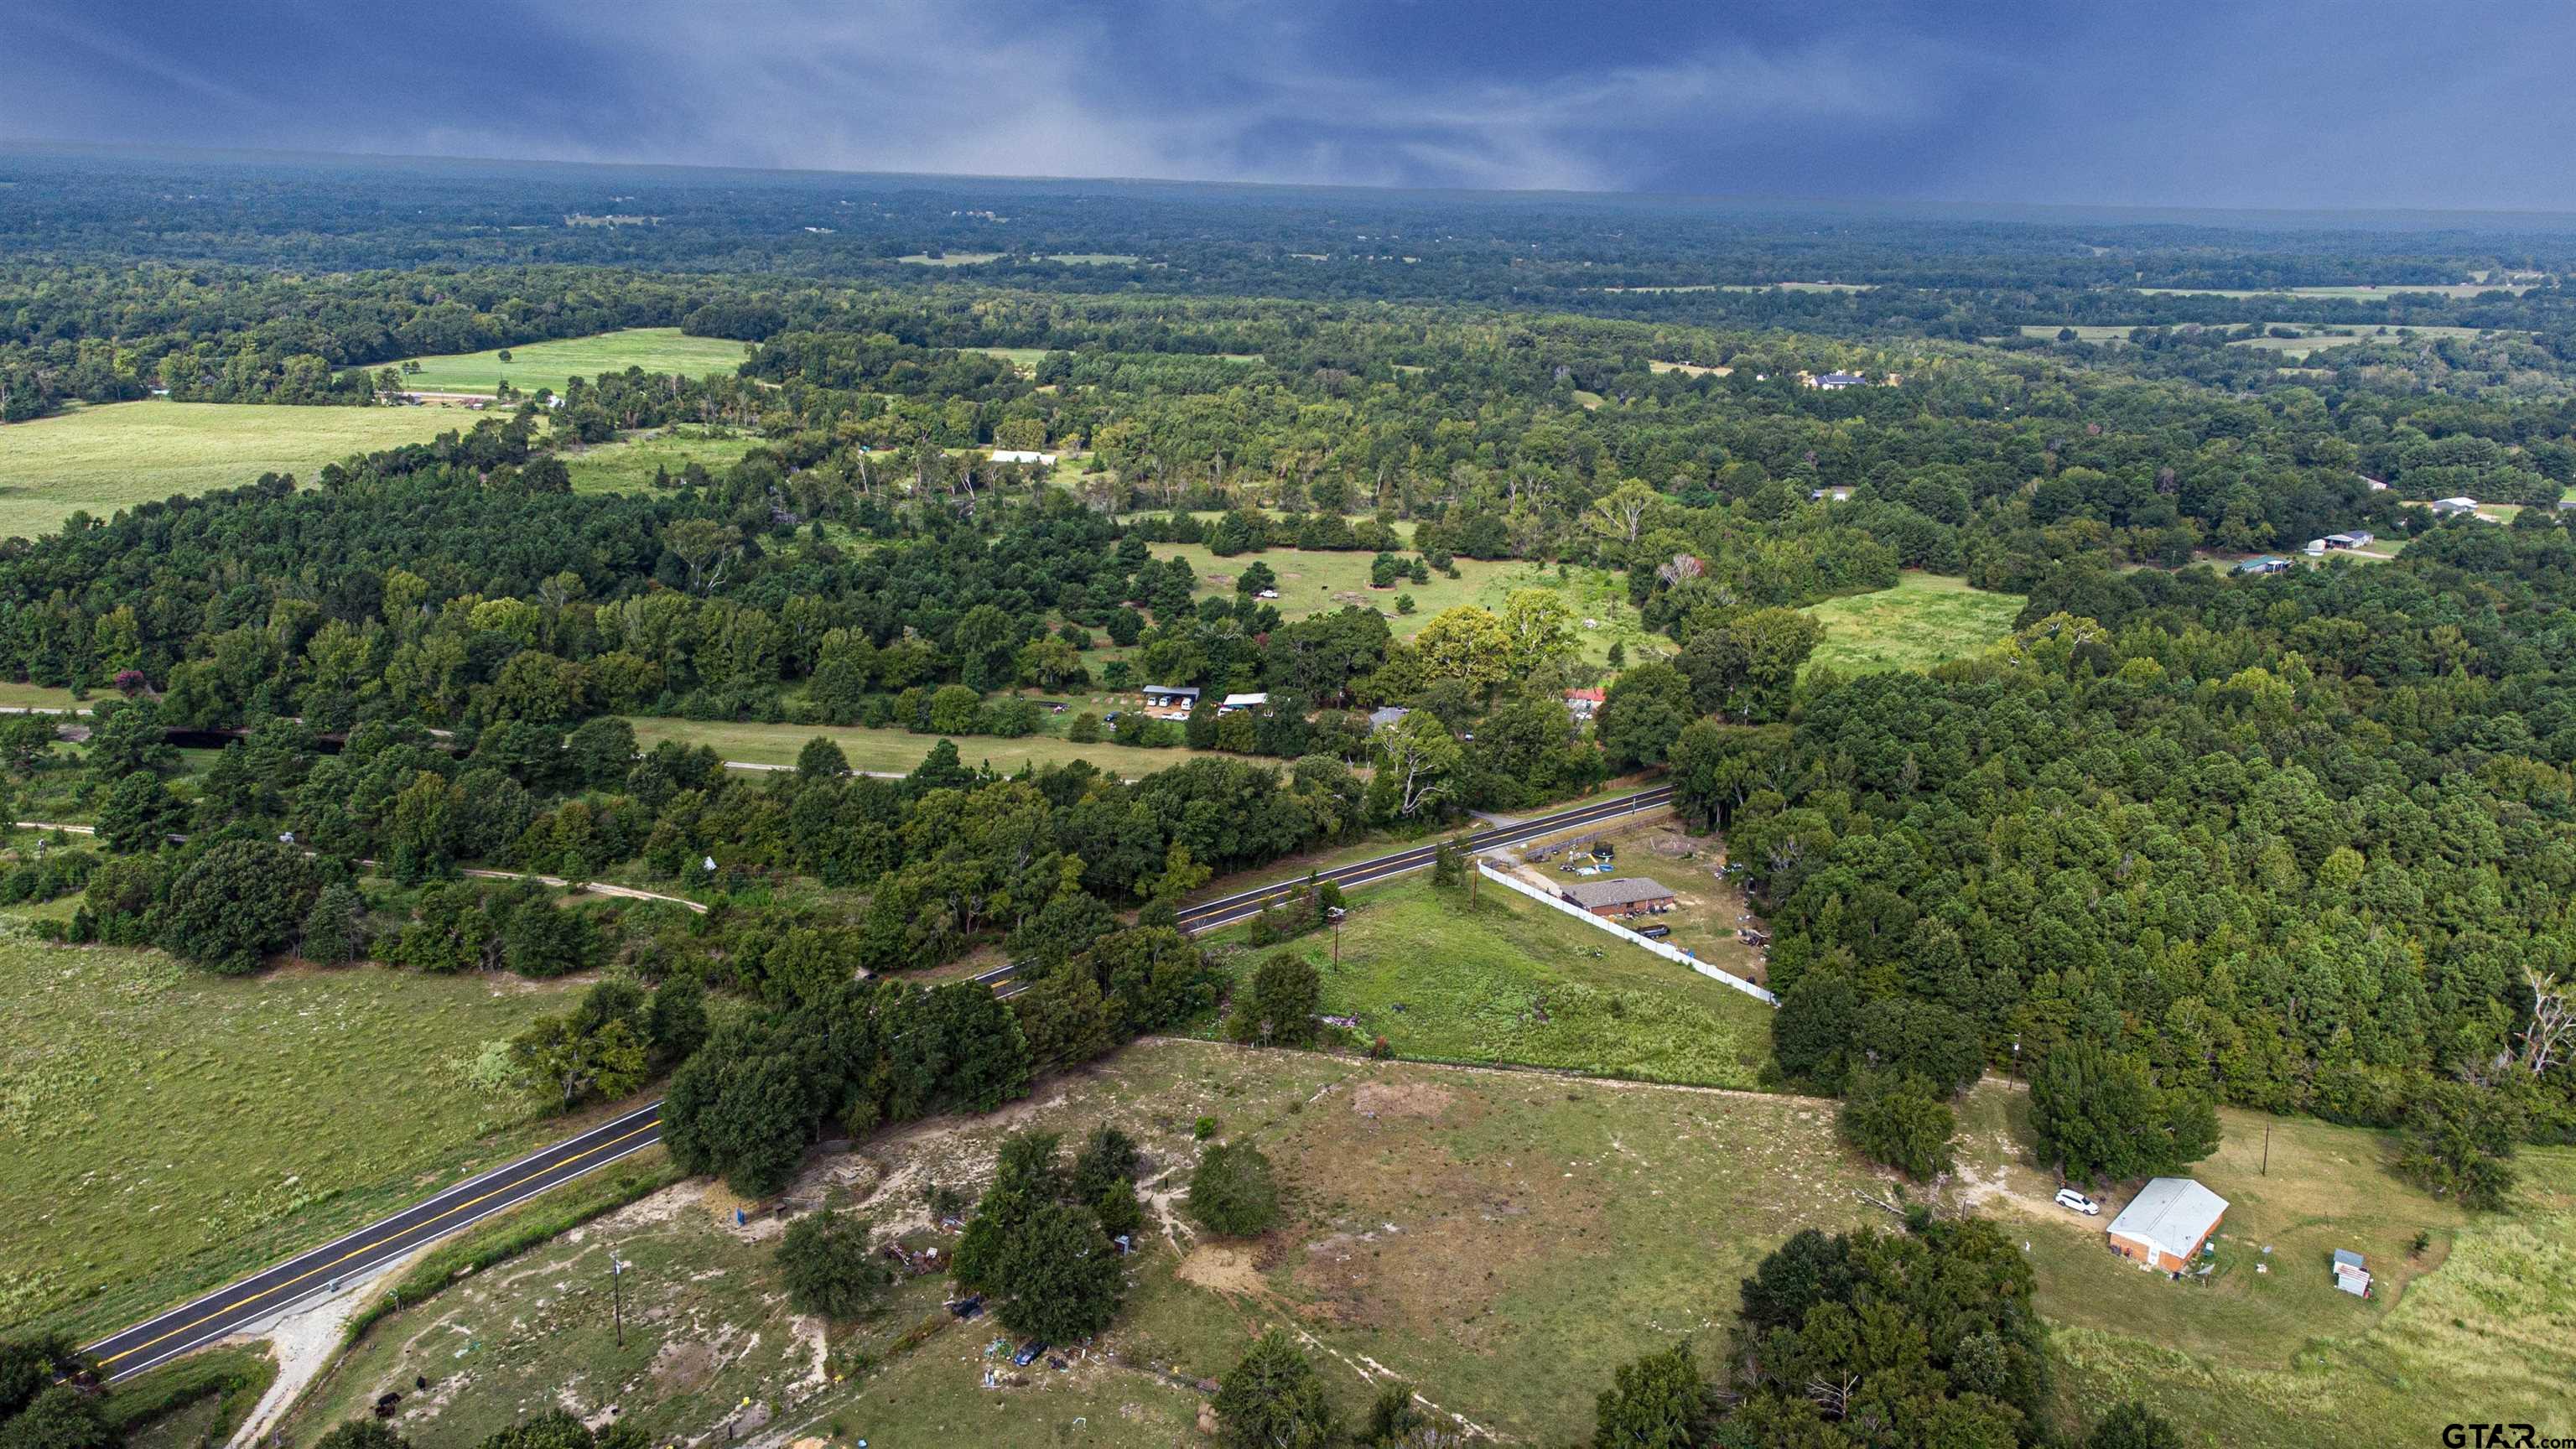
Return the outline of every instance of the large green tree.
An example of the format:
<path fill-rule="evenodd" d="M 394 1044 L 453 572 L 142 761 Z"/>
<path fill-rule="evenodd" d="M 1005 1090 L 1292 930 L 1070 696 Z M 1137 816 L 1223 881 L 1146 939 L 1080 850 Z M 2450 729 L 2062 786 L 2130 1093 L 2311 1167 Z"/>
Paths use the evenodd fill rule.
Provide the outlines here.
<path fill-rule="evenodd" d="M 1235 1449 L 1324 1449 L 1338 1439 L 1338 1421 L 1319 1376 L 1286 1332 L 1273 1328 L 1257 1339 L 1244 1357 L 1221 1378 L 1213 1403 L 1221 1442 Z"/>

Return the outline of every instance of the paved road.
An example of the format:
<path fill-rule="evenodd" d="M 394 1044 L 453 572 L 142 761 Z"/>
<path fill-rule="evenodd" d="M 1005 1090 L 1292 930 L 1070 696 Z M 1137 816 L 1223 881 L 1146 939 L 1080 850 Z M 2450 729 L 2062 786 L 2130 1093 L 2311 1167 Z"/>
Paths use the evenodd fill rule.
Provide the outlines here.
<path fill-rule="evenodd" d="M 335 1290 L 339 1281 L 364 1272 L 660 1141 L 659 1101 L 504 1166 L 295 1258 L 87 1346 L 110 1381 L 127 1377 L 255 1324 L 306 1298 Z M 1509 845 L 1662 807 L 1671 799 L 1672 787 L 1661 786 L 1621 799 L 1593 803 L 1467 837 L 1474 849 Z M 1199 903 L 1180 912 L 1184 930 L 1196 934 L 1246 920 L 1299 880 L 1293 879 Z M 1350 889 L 1429 867 L 1437 847 L 1427 844 L 1315 873 Z M 1016 964 L 1005 964 L 973 977 L 1006 998 L 1015 993 Z"/>
<path fill-rule="evenodd" d="M 87 1346 L 111 1381 L 136 1374 L 275 1314 L 307 1298 L 336 1290 L 339 1282 L 406 1255 L 420 1247 L 660 1141 L 659 1101 L 457 1186 L 341 1238 Z"/>

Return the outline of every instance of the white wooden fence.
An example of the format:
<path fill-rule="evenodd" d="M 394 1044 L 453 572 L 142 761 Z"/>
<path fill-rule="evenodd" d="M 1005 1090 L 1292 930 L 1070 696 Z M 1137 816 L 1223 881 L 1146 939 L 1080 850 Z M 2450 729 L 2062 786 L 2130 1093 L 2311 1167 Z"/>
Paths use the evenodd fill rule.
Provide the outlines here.
<path fill-rule="evenodd" d="M 1768 990 L 1697 959 L 1691 952 L 1645 937 L 1618 922 L 1594 914 L 1526 882 L 1490 868 L 1480 858 L 1475 865 L 1481 877 L 1572 916 L 1636 946 L 1687 967 L 1704 976 L 1727 985 L 1776 1007 L 1779 999 Z"/>

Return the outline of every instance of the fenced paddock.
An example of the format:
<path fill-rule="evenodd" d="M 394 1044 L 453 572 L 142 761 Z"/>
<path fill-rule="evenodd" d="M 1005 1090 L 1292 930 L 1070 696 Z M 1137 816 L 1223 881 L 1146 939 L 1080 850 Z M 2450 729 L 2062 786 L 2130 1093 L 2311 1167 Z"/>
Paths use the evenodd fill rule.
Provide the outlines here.
<path fill-rule="evenodd" d="M 1610 919 L 1598 916 L 1525 882 L 1495 870 L 1479 859 L 1476 863 L 1477 871 L 1486 879 L 1610 933 L 1629 944 L 1685 966 L 1703 976 L 1723 983 L 1776 1008 L 1778 997 L 1765 988 L 1721 970 L 1686 951 L 1645 937 Z"/>

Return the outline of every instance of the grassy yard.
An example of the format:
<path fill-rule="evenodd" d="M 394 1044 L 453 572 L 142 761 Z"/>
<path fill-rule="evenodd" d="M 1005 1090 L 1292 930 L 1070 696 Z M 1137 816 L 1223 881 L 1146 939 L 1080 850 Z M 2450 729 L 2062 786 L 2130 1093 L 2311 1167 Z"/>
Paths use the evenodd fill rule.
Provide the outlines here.
<path fill-rule="evenodd" d="M 817 734 L 839 743 L 854 770 L 902 774 L 914 769 L 942 737 L 892 729 L 843 728 L 784 724 L 709 722 L 630 716 L 641 747 L 648 749 L 666 738 L 713 747 L 725 760 L 746 764 L 793 765 L 801 748 Z M 970 767 L 986 763 L 1007 774 L 1026 764 L 1049 765 L 1084 759 L 1103 770 L 1133 778 L 1178 765 L 1197 753 L 1181 747 L 1154 749 L 1105 743 L 1079 745 L 1055 735 L 1043 734 L 1011 739 L 981 736 L 953 736 L 961 761 Z M 1133 707 L 1131 695 L 1095 706 L 1088 695 L 1074 697 L 1078 709 Z"/>
<path fill-rule="evenodd" d="M 2349 1442 L 2350 1425 L 2371 1423 L 2380 1443 L 2436 1442 L 2441 1425 L 2462 1416 L 2547 1423 L 2576 1361 L 2576 1194 L 2576 1152 L 2545 1148 L 2524 1154 L 2532 1184 L 2517 1212 L 2476 1219 L 2410 1188 L 2388 1173 L 2389 1139 L 2368 1131 L 2225 1109 L 2222 1147 L 2190 1174 L 2229 1201 L 2208 1286 L 2172 1282 L 2109 1254 L 2101 1229 L 2128 1199 L 2127 1189 L 2106 1198 L 2103 1219 L 2079 1219 L 2047 1203 L 2056 1181 L 2033 1165 L 2026 1093 L 1987 1082 L 1961 1108 L 1963 1184 L 1969 1197 L 2027 1232 L 2066 1407 L 2143 1396 L 2199 1436 L 2186 1442 L 2324 1446 Z M 2328 1263 L 2335 1248 L 2364 1252 L 2377 1279 L 2369 1301 L 2335 1291 Z M 2432 1238 L 2421 1257 L 2409 1251 L 2419 1230 Z"/>
<path fill-rule="evenodd" d="M 988 1350 L 1002 1332 L 988 1319 L 951 1327 L 937 1311 L 938 1278 L 918 1279 L 872 1320 L 830 1327 L 786 1313 L 771 1257 L 780 1221 L 732 1225 L 730 1198 L 695 1181 L 669 1189 L 378 1324 L 289 1436 L 303 1445 L 389 1387 L 408 1395 L 393 1426 L 422 1449 L 462 1449 L 540 1402 L 592 1414 L 610 1403 L 658 1444 L 718 1435 L 745 1399 L 774 1413 L 763 1433 L 902 1444 L 1164 1446 L 1191 1442 L 1201 1395 L 1174 1381 L 1222 1375 L 1264 1327 L 1297 1329 L 1346 1419 L 1363 1413 L 1375 1376 L 1403 1376 L 1433 1403 L 1519 1442 L 1564 1443 L 1589 1432 L 1593 1399 L 1617 1363 L 1690 1334 L 1713 1348 L 1742 1274 L 1799 1227 L 1845 1228 L 1862 1218 L 1851 1191 L 1873 1179 L 1833 1142 L 1829 1106 L 1810 1101 L 1262 1051 L 1170 1040 L 1141 1042 L 986 1119 L 938 1119 L 864 1142 L 854 1154 L 820 1159 L 787 1198 L 791 1211 L 842 1204 L 916 1245 L 954 1241 L 929 1225 L 922 1192 L 933 1183 L 977 1191 L 1005 1132 L 1030 1127 L 1076 1136 L 1107 1121 L 1138 1137 L 1152 1163 L 1143 1193 L 1160 1224 L 1130 1263 L 1131 1293 L 1122 1321 L 1065 1368 L 1014 1369 Z M 1230 1244 L 1201 1238 L 1171 1208 L 1199 1147 L 1190 1128 L 1201 1114 L 1262 1145 L 1291 1189 L 1287 1221 L 1260 1240 Z M 615 1344 L 606 1268 L 610 1248 L 626 1261 L 626 1344 Z M 831 1369 L 856 1350 L 886 1361 L 840 1384 Z M 919 1347 L 895 1351 L 914 1324 L 932 1328 Z"/>
<path fill-rule="evenodd" d="M 335 1233 L 544 1136 L 566 1130 L 562 1122 L 533 1120 L 525 1100 L 481 1094 L 464 1074 L 479 1049 L 568 1000 L 570 986 L 410 974 L 375 968 L 286 971 L 248 980 L 211 977 L 154 952 L 44 947 L 21 938 L 0 943 L 0 1151 L 10 1163 L 0 1194 L 0 1329 L 39 1322 L 79 1332 L 106 1329 Z"/>
<path fill-rule="evenodd" d="M 76 699 L 69 689 L 21 682 L 0 682 L 0 707 L 66 710 L 86 710 L 96 703 L 96 697 L 87 700 Z"/>
<path fill-rule="evenodd" d="M 576 493 L 611 493 L 644 491 L 650 487 L 658 467 L 675 475 L 693 461 L 719 476 L 761 441 L 749 436 L 710 437 L 664 431 L 561 453 Z"/>
<path fill-rule="evenodd" d="M 1563 1068 L 1648 1081 L 1749 1088 L 1769 1045 L 1770 1008 L 1739 992 L 1485 881 L 1471 904 L 1463 891 L 1434 888 L 1424 875 L 1350 894 L 1336 965 L 1333 933 L 1311 934 L 1287 946 L 1315 964 L 1323 980 L 1324 1011 L 1358 1018 L 1357 1042 L 1382 1035 L 1398 1055 L 1411 1058 Z M 1246 951 L 1231 959 L 1240 974 L 1267 951 Z M 1219 945 L 1243 940 L 1239 928 L 1210 938 Z"/>
<path fill-rule="evenodd" d="M 1828 666 L 1847 674 L 1917 668 L 1978 653 L 2011 632 L 2012 622 L 2027 601 L 2021 596 L 1972 590 L 1961 578 L 1906 572 L 1893 589 L 1829 600 L 1804 610 L 1826 628 L 1824 638 L 1809 659 L 1807 667 Z"/>
<path fill-rule="evenodd" d="M 0 427 L 0 537 L 44 535 L 78 509 L 101 519 L 139 503 L 248 484 L 267 472 L 290 473 L 307 482 L 322 465 L 360 453 L 416 442 L 472 425 L 473 417 L 435 409 L 188 403 L 152 400 L 79 407 L 58 415 Z"/>
<path fill-rule="evenodd" d="M 649 373 L 703 376 L 735 372 L 745 357 L 745 343 L 727 339 L 686 336 L 678 328 L 635 328 L 573 339 L 529 343 L 505 349 L 414 358 L 422 370 L 402 373 L 405 389 L 428 392 L 493 393 L 502 379 L 524 392 L 543 387 L 561 390 L 573 376 L 593 378 L 639 366 Z M 504 364 L 497 354 L 506 349 L 512 359 Z"/>
<path fill-rule="evenodd" d="M 1528 588 L 1556 591 L 1576 614 L 1583 657 L 1602 663 L 1612 642 L 1624 642 L 1632 655 L 1653 637 L 1643 628 L 1618 576 L 1600 570 L 1571 565 L 1562 579 L 1554 568 L 1525 562 L 1456 559 L 1457 580 L 1435 570 L 1426 584 L 1405 583 L 1383 590 L 1370 588 L 1371 552 L 1279 548 L 1219 558 L 1200 545 L 1157 545 L 1151 549 L 1156 558 L 1183 557 L 1199 579 L 1198 597 L 1233 594 L 1233 578 L 1256 559 L 1266 563 L 1279 577 L 1277 606 L 1285 619 L 1293 620 L 1355 604 L 1382 612 L 1397 638 L 1411 638 L 1435 615 L 1453 606 L 1476 605 L 1499 610 L 1511 592 Z M 1410 594 L 1416 602 L 1412 615 L 1397 614 L 1397 597 Z"/>

